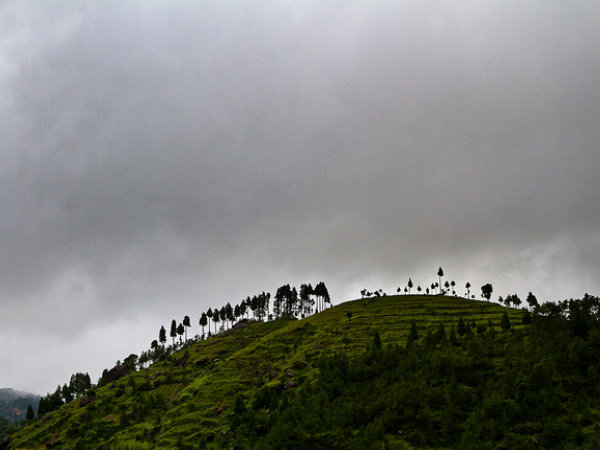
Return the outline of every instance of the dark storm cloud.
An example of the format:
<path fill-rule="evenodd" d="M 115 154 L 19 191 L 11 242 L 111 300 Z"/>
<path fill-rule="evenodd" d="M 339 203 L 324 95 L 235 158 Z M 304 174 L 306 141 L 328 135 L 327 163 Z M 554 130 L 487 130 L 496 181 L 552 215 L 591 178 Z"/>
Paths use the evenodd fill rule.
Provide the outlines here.
<path fill-rule="evenodd" d="M 440 264 L 456 278 L 496 282 L 498 294 L 536 290 L 545 299 L 597 290 L 600 150 L 600 95 L 596 85 L 600 68 L 598 6 L 593 3 L 493 2 L 480 5 L 464 2 L 316 2 L 297 5 L 281 2 L 242 5 L 238 2 L 12 2 L 0 6 L 0 136 L 0 246 L 0 324 L 6 331 L 33 322 L 42 334 L 98 333 L 109 323 L 130 318 L 151 323 L 232 301 L 261 290 L 272 290 L 282 283 L 325 279 L 338 301 L 357 295 L 361 287 L 392 289 L 411 275 L 427 285 Z"/>

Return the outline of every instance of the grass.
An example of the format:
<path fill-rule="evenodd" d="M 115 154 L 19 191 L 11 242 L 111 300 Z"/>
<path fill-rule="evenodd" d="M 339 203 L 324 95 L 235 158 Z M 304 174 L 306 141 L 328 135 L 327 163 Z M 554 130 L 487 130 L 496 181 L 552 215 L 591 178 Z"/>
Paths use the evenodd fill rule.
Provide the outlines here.
<path fill-rule="evenodd" d="M 297 383 L 309 383 L 316 379 L 317 370 L 314 363 L 324 353 L 343 351 L 354 354 L 364 351 L 372 342 L 375 331 L 380 334 L 383 345 L 392 344 L 405 345 L 413 320 L 422 336 L 429 330 L 436 331 L 442 322 L 448 334 L 461 317 L 469 323 L 487 324 L 490 319 L 498 331 L 503 313 L 507 312 L 513 326 L 518 328 L 524 311 L 502 307 L 498 304 L 452 297 L 416 295 L 406 295 L 349 301 L 302 320 L 281 319 L 264 323 L 253 322 L 234 332 L 224 332 L 204 341 L 192 342 L 166 360 L 96 390 L 96 400 L 82 408 L 77 399 L 13 435 L 11 449 L 42 449 L 49 443 L 55 448 L 95 448 L 101 444 L 103 449 L 154 448 L 177 448 L 182 445 L 196 447 L 208 437 L 227 432 L 235 398 L 239 395 L 248 402 L 253 400 L 259 389 L 265 386 L 280 390 L 293 377 Z"/>

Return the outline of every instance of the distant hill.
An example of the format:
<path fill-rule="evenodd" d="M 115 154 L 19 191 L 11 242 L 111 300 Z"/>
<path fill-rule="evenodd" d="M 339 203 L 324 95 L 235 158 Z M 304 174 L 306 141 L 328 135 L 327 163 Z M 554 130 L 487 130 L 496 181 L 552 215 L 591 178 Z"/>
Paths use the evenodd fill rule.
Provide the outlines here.
<path fill-rule="evenodd" d="M 598 299 L 592 298 L 592 306 L 550 309 L 532 315 L 524 310 L 503 307 L 497 304 L 454 297 L 406 295 L 363 299 L 343 303 L 303 320 L 281 319 L 267 322 L 241 321 L 230 330 L 201 341 L 189 341 L 182 349 L 144 369 L 129 374 L 122 368 L 110 372 L 115 379 L 54 411 L 14 434 L 5 449 L 138 449 L 255 448 L 259 449 L 400 448 L 600 448 L 600 330 L 597 324 Z"/>
<path fill-rule="evenodd" d="M 28 405 L 31 405 L 36 411 L 40 396 L 33 394 L 19 391 L 9 388 L 0 388 L 0 416 L 10 421 L 24 420 Z"/>

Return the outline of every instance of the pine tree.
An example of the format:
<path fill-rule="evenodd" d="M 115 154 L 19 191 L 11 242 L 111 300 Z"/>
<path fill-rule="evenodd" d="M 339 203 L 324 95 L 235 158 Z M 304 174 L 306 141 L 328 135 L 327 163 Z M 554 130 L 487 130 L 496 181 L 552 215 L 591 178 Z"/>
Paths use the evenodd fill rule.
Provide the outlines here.
<path fill-rule="evenodd" d="M 202 333 L 204 336 L 204 329 L 208 322 L 207 314 L 203 312 L 199 320 L 199 324 L 202 328 Z"/>
<path fill-rule="evenodd" d="M 409 338 L 412 342 L 417 341 L 420 337 L 418 333 L 418 330 L 415 321 L 413 320 L 411 324 L 411 328 L 409 334 Z"/>
<path fill-rule="evenodd" d="M 185 332 L 185 328 L 181 322 L 177 327 L 177 334 L 179 335 L 179 339 L 180 345 L 182 341 L 181 336 L 183 336 Z"/>
<path fill-rule="evenodd" d="M 183 322 L 182 324 L 185 328 L 185 342 L 187 342 L 187 328 L 191 326 L 190 320 L 189 316 L 186 315 L 183 320 Z"/>
<path fill-rule="evenodd" d="M 206 314 L 208 318 L 209 330 L 209 334 L 210 332 L 210 323 L 212 320 L 213 316 L 213 312 L 211 308 L 210 307 L 206 313 Z"/>
<path fill-rule="evenodd" d="M 170 337 L 172 337 L 173 345 L 174 347 L 175 343 L 175 339 L 177 336 L 177 324 L 175 320 L 173 319 L 171 323 L 170 333 Z"/>
<path fill-rule="evenodd" d="M 167 340 L 166 333 L 164 326 L 161 326 L 159 333 L 159 341 L 163 346 L 163 348 Z"/>
<path fill-rule="evenodd" d="M 35 413 L 31 404 L 29 404 L 27 408 L 26 416 L 25 417 L 27 421 L 32 421 L 35 417 Z"/>
<path fill-rule="evenodd" d="M 502 317 L 501 322 L 501 328 L 506 331 L 509 330 L 510 330 L 511 326 L 510 320 L 506 311 L 505 311 Z"/>

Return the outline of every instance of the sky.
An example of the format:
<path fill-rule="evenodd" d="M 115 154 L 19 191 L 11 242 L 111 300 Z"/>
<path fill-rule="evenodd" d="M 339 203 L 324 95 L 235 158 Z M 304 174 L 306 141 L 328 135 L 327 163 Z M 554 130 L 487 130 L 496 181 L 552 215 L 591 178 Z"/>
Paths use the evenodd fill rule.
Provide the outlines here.
<path fill-rule="evenodd" d="M 411 278 L 416 288 L 436 282 L 438 266 L 462 291 L 467 280 L 479 296 L 481 284 L 493 283 L 493 297 L 532 292 L 543 302 L 600 293 L 600 5 L 593 1 L 316 1 L 153 1 L 2 0 L 0 10 L 0 385 L 41 394 L 52 391 L 76 372 L 88 372 L 94 381 L 118 360 L 148 348 L 161 326 L 190 315 L 194 335 L 202 312 L 286 284 L 325 281 L 334 304 L 359 297 L 362 288 L 393 293 Z"/>

